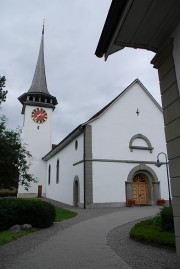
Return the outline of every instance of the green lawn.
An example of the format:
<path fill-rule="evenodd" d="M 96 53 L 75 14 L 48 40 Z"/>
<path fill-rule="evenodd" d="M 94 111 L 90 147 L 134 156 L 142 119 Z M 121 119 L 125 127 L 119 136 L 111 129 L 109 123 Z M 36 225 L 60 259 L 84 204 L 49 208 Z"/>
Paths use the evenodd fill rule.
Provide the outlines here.
<path fill-rule="evenodd" d="M 23 230 L 22 230 L 19 232 L 13 232 L 8 230 L 0 232 L 0 245 L 2 245 L 8 243 L 21 237 L 28 234 L 40 230 L 36 228 L 33 228 L 27 231 Z M 55 222 L 59 222 L 64 220 L 67 219 L 75 217 L 78 214 L 75 212 L 73 212 L 69 210 L 64 210 L 66 209 L 59 208 L 55 206 L 56 213 Z"/>
<path fill-rule="evenodd" d="M 28 234 L 39 230 L 40 229 L 34 228 L 33 228 L 29 230 L 22 230 L 19 232 L 13 232 L 8 230 L 0 232 L 0 245 L 6 244 L 23 236 Z"/>
<path fill-rule="evenodd" d="M 130 237 L 134 239 L 150 243 L 153 243 L 158 245 L 162 245 L 175 248 L 175 235 L 173 232 L 163 231 L 160 228 L 158 217 L 156 215 L 156 217 L 146 220 L 136 224 L 130 231 Z"/>
<path fill-rule="evenodd" d="M 75 217 L 77 214 L 76 212 L 73 212 L 69 210 L 66 210 L 62 208 L 55 207 L 56 213 L 55 222 L 59 222 L 65 219 L 67 219 Z"/>

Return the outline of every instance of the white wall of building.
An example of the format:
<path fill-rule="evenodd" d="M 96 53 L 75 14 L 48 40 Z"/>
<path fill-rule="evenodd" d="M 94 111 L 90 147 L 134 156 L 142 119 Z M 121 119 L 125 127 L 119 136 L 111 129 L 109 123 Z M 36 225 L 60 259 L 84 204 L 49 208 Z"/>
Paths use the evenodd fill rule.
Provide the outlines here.
<path fill-rule="evenodd" d="M 93 150 L 93 158 L 100 158 L 128 160 L 141 160 L 145 159 L 153 161 L 157 160 L 157 154 L 162 151 L 166 152 L 163 117 L 162 113 L 150 99 L 145 92 L 141 90 L 139 84 L 136 83 L 133 87 L 118 99 L 99 119 L 92 122 Z M 129 146 L 130 139 L 137 134 L 141 134 L 147 137 L 150 141 L 154 149 L 152 153 L 144 150 L 136 150 L 130 151 Z M 136 113 L 137 107 L 140 112 L 138 117 Z M 144 141 L 140 142 L 144 144 Z"/>
<path fill-rule="evenodd" d="M 83 158 L 84 146 L 83 148 L 84 143 L 84 139 L 83 134 L 81 134 L 72 141 L 64 148 L 50 159 L 47 162 L 46 188 L 46 197 L 72 205 L 73 205 L 73 187 L 75 175 L 79 178 L 80 192 L 80 203 L 84 203 L 84 176 L 83 163 L 73 166 L 73 164 L 82 160 Z M 60 163 L 59 170 L 60 175 L 59 176 L 59 184 L 56 183 L 56 166 L 58 158 Z M 48 168 L 51 164 L 51 182 L 49 186 L 48 182 Z M 76 140 L 78 143 L 78 147 L 76 151 L 75 144 Z"/>
<path fill-rule="evenodd" d="M 18 192 L 20 197 L 21 193 L 26 193 L 32 194 L 33 193 L 36 195 L 38 192 L 38 185 L 42 185 L 42 193 L 45 194 L 45 188 L 46 168 L 46 164 L 42 159 L 43 155 L 44 156 L 51 150 L 52 146 L 52 112 L 53 112 L 52 108 L 42 108 L 46 110 L 48 116 L 47 121 L 43 122 L 45 123 L 38 124 L 33 121 L 31 115 L 32 111 L 37 107 L 33 106 L 29 106 L 27 105 L 25 109 L 23 128 L 23 141 L 25 141 L 27 150 L 31 153 L 32 157 L 31 161 L 31 165 L 29 171 L 30 174 L 35 175 L 36 179 L 37 179 L 37 183 L 31 183 L 31 187 L 28 192 L 24 190 L 23 186 L 19 186 Z"/>
<path fill-rule="evenodd" d="M 167 181 L 166 166 L 164 165 L 159 168 L 155 167 L 154 164 L 146 164 L 146 161 L 156 162 L 158 153 L 162 152 L 166 152 L 166 147 L 164 131 L 163 117 L 162 112 L 144 91 L 137 82 L 128 90 L 102 115 L 97 119 L 91 122 L 92 128 L 92 158 L 100 161 L 92 161 L 92 168 L 93 196 L 93 203 L 124 203 L 126 199 L 125 183 L 131 170 L 139 164 L 139 161 L 144 161 L 146 165 L 152 169 L 160 182 L 161 197 L 168 200 L 168 186 Z M 82 162 L 74 166 L 74 164 L 83 160 L 84 146 L 84 133 L 80 135 L 69 143 L 69 144 L 47 161 L 46 178 L 46 195 L 48 198 L 63 202 L 68 204 L 73 205 L 73 186 L 75 177 L 79 177 L 80 191 L 80 203 L 83 204 L 84 200 L 84 164 Z M 129 145 L 130 139 L 136 134 L 141 134 L 147 137 L 151 143 L 153 148 L 152 153 L 148 150 L 142 150 L 136 149 L 130 150 Z M 133 142 L 133 146 L 147 146 L 147 142 L 139 138 Z M 56 182 L 56 167 L 58 158 L 60 165 L 59 170 L 60 172 L 58 185 Z M 51 181 L 48 185 L 48 168 L 51 164 Z M 78 150 L 74 149 L 76 140 L 78 141 Z M 164 156 L 160 156 L 160 161 L 165 162 Z M 140 113 L 137 117 L 137 108 Z M 110 162 L 114 160 L 122 162 Z M 106 162 L 102 162 L 101 159 L 106 160 Z"/>
<path fill-rule="evenodd" d="M 125 185 L 125 181 L 127 181 L 128 175 L 131 170 L 139 164 L 120 163 L 100 162 L 94 162 L 93 165 L 93 202 L 96 203 L 120 203 L 118 202 L 124 203 L 126 200 Z M 153 165 L 146 165 L 154 170 L 160 182 L 161 197 L 168 200 L 168 187 L 166 171 L 165 167 L 158 168 Z"/>
<path fill-rule="evenodd" d="M 98 119 L 92 122 L 92 146 L 93 158 L 96 159 L 139 161 L 156 161 L 158 153 L 162 152 L 166 152 L 166 147 L 164 131 L 163 115 L 161 111 L 140 87 L 137 82 L 131 89 L 127 91 Z M 122 202 L 126 201 L 125 192 L 125 182 L 131 169 L 139 164 L 104 162 L 93 162 L 93 203 Z M 142 134 L 148 138 L 154 148 L 151 154 L 149 150 L 141 150 L 133 149 L 133 151 L 130 150 L 129 145 L 130 139 L 137 134 Z M 146 164 L 152 168 L 158 177 L 160 184 L 162 197 L 168 200 L 168 192 L 167 183 L 166 166 L 164 165 L 158 168 L 153 165 Z M 146 142 L 140 138 L 134 141 L 133 146 L 147 146 Z M 164 156 L 163 155 L 159 157 L 160 161 L 165 162 Z M 139 116 L 136 115 L 137 108 L 140 112 Z"/>
<path fill-rule="evenodd" d="M 41 158 L 45 155 L 51 150 L 52 144 L 52 116 L 52 112 L 53 112 L 52 108 L 42 108 L 46 110 L 48 116 L 47 120 L 43 123 L 39 124 L 34 122 L 32 119 L 31 114 L 34 109 L 38 107 L 34 106 L 29 106 L 27 105 L 25 110 L 23 128 L 23 135 L 27 145 L 27 147 L 30 151 L 32 155 L 38 157 L 36 158 Z M 39 130 L 38 128 L 39 125 Z"/>

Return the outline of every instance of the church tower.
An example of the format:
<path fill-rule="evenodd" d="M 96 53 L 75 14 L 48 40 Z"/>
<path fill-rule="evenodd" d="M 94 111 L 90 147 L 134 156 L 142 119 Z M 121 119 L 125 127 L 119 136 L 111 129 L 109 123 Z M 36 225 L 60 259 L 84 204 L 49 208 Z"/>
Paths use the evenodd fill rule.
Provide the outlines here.
<path fill-rule="evenodd" d="M 32 173 L 37 180 L 37 183 L 31 183 L 31 187 L 27 193 L 22 186 L 19 185 L 18 196 L 37 196 L 38 190 L 44 196 L 46 192 L 45 187 L 46 167 L 46 163 L 42 159 L 52 148 L 52 114 L 57 104 L 57 99 L 49 93 L 47 86 L 45 70 L 44 57 L 44 25 L 43 27 L 42 34 L 39 53 L 35 71 L 31 86 L 29 90 L 18 98 L 22 105 L 22 114 L 24 115 L 23 128 L 23 139 L 26 144 L 26 148 L 32 154 L 32 159 L 29 173 Z"/>

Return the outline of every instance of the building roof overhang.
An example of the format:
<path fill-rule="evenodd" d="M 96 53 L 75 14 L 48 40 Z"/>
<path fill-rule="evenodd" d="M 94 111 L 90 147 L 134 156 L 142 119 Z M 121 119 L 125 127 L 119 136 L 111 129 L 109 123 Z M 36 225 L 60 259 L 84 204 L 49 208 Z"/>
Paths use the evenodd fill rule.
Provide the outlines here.
<path fill-rule="evenodd" d="M 42 160 L 47 161 L 61 150 L 66 146 L 79 135 L 83 132 L 84 129 L 83 128 L 84 125 L 82 124 L 80 125 L 75 129 L 67 136 L 57 145 L 49 152 L 42 158 Z"/>
<path fill-rule="evenodd" d="M 58 103 L 57 99 L 55 99 L 57 98 L 49 94 L 36 92 L 28 92 L 23 94 L 19 97 L 18 98 L 18 99 L 21 103 L 22 104 L 27 101 L 27 96 L 31 97 L 29 96 L 36 97 L 40 97 L 48 99 L 52 99 L 52 101 L 53 105 L 57 105 Z"/>
<path fill-rule="evenodd" d="M 98 57 L 105 57 L 105 60 L 111 54 L 126 47 L 139 48 L 150 50 L 156 52 L 162 46 L 165 41 L 170 35 L 180 20 L 180 1 L 178 0 L 132 0 L 113 0 L 108 13 L 101 35 L 95 54 Z"/>
<path fill-rule="evenodd" d="M 21 103 L 23 105 L 21 114 L 24 114 L 26 105 L 36 106 L 43 107 L 47 107 L 55 109 L 55 105 L 59 104 L 58 103 L 56 97 L 53 96 L 49 94 L 43 93 L 32 92 L 29 92 L 22 94 L 18 99 Z M 46 102 L 44 101 L 35 100 L 41 98 L 46 99 Z M 30 100 L 30 97 L 34 97 L 36 99 L 34 100 Z M 28 96 L 29 98 L 29 99 L 27 98 Z M 51 99 L 51 103 L 50 101 Z"/>

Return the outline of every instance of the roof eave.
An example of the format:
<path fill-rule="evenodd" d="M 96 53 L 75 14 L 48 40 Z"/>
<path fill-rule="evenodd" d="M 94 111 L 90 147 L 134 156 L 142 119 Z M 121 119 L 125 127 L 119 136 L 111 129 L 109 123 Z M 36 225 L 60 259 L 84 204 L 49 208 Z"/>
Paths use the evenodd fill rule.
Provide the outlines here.
<path fill-rule="evenodd" d="M 84 129 L 83 128 L 84 124 L 79 125 L 76 129 L 75 129 L 66 137 L 53 149 L 42 158 L 42 160 L 47 161 L 51 158 L 57 153 L 61 150 L 66 146 L 74 139 L 80 134 L 82 133 Z"/>
<path fill-rule="evenodd" d="M 123 0 L 119 1 L 119 0 L 117 1 L 112 1 L 106 20 L 104 25 L 103 30 L 101 34 L 97 48 L 95 52 L 95 55 L 100 58 L 102 58 L 104 55 L 106 59 L 106 57 L 105 50 L 106 52 L 114 34 L 114 29 L 116 29 L 117 25 L 117 17 L 120 17 L 127 3 L 127 0 Z"/>
<path fill-rule="evenodd" d="M 127 0 L 123 7 L 120 0 L 113 0 L 99 41 L 95 54 L 98 57 L 105 57 L 105 61 L 109 55 L 122 49 L 126 47 L 145 49 L 155 52 L 156 53 L 170 35 L 176 26 L 179 22 L 180 12 L 180 4 L 179 0 L 167 1 L 159 1 L 149 0 L 148 2 L 142 1 L 142 3 L 136 0 Z M 137 13 L 142 19 L 141 23 L 135 23 L 137 18 Z M 152 19 L 154 19 L 154 26 L 156 27 L 151 27 L 152 23 Z M 152 35 L 144 35 L 144 33 L 149 33 L 150 30 Z M 144 4 L 144 9 L 139 7 Z M 165 13 L 161 12 L 162 9 L 165 9 Z M 148 10 L 148 4 L 150 8 Z"/>

